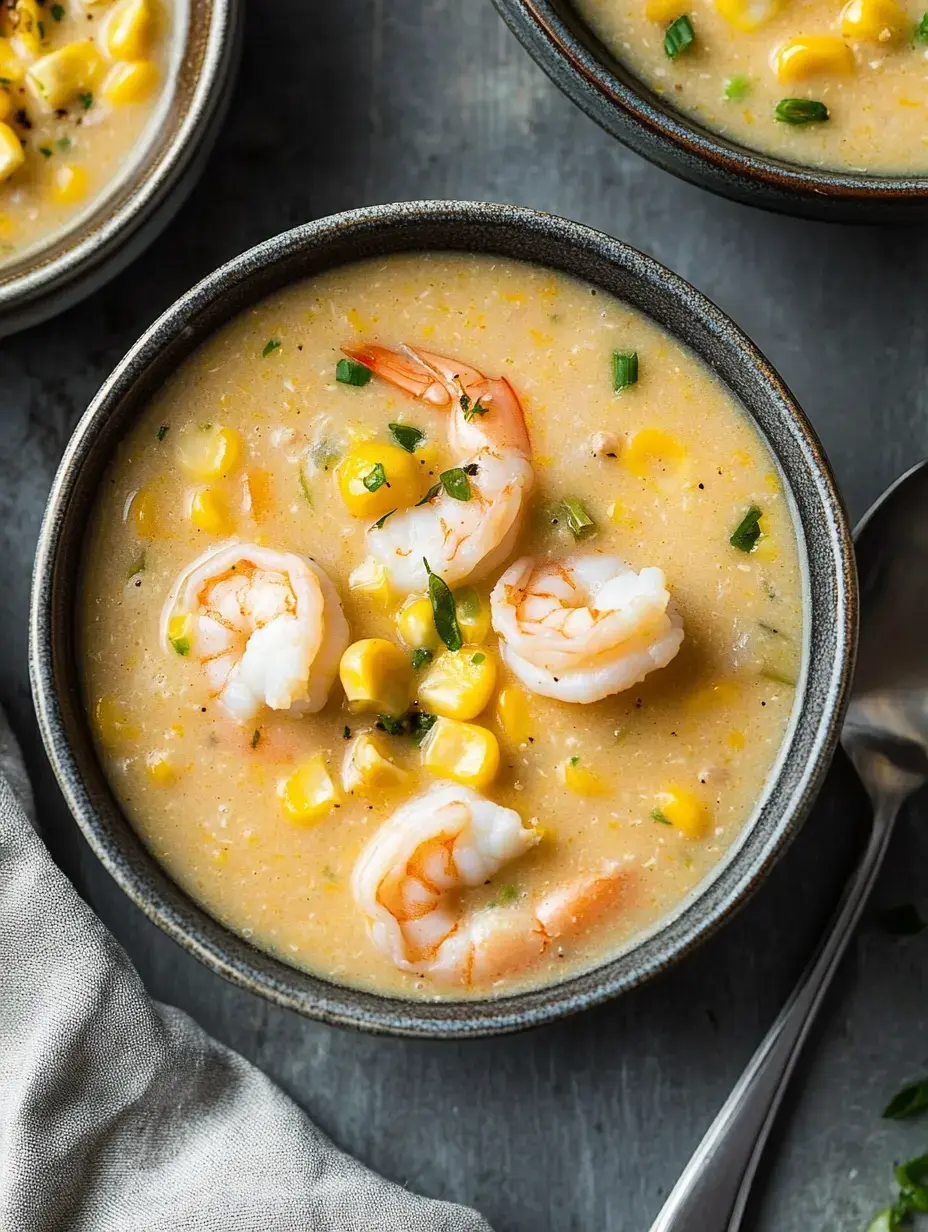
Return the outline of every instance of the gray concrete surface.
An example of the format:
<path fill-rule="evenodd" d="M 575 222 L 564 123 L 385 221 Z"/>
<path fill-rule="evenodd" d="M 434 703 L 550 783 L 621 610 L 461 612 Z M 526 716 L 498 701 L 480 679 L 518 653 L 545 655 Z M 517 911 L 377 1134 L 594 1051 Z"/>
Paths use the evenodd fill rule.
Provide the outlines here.
<path fill-rule="evenodd" d="M 642 1232 L 784 998 L 819 934 L 859 840 L 866 805 L 847 767 L 838 763 L 812 820 L 756 898 L 718 937 L 664 978 L 603 1009 L 531 1035 L 463 1045 L 378 1040 L 307 1023 L 230 987 L 201 969 L 132 909 L 90 856 L 58 796 L 39 744 L 29 700 L 25 655 L 30 562 L 45 495 L 69 431 L 103 376 L 145 325 L 200 275 L 256 241 L 306 219 L 364 203 L 416 197 L 466 197 L 528 203 L 598 226 L 655 255 L 701 288 L 743 325 L 777 365 L 819 430 L 855 517 L 901 469 L 928 450 L 928 303 L 923 291 L 928 249 L 917 229 L 856 230 L 767 216 L 690 189 L 621 148 L 562 98 L 521 51 L 485 0 L 282 0 L 251 4 L 244 66 L 229 121 L 194 198 L 154 247 L 111 286 L 56 321 L 4 342 L 0 350 L 0 693 L 24 742 L 53 852 L 130 951 L 155 995 L 187 1008 L 203 1025 L 271 1073 L 339 1143 L 391 1177 L 423 1192 L 475 1203 L 501 1232 Z M 861 1229 L 887 1191 L 892 1159 L 928 1149 L 928 1125 L 886 1126 L 878 1111 L 896 1084 L 928 1067 L 928 935 L 908 940 L 885 936 L 870 917 L 852 951 L 784 1117 L 748 1227 L 764 1232 Z M 923 809 L 907 815 L 878 890 L 879 904 L 928 898 L 928 838 Z"/>

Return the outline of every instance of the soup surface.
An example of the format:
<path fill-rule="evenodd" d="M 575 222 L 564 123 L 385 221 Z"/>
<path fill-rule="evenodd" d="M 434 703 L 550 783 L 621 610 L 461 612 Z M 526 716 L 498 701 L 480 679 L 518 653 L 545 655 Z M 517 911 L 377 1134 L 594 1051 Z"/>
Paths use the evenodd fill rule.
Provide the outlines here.
<path fill-rule="evenodd" d="M 61 229 L 123 172 L 154 110 L 168 76 L 168 45 L 173 7 L 169 0 L 4 0 L 0 17 L 0 261 L 9 260 Z"/>
<path fill-rule="evenodd" d="M 540 268 L 486 256 L 413 254 L 351 265 L 278 293 L 224 327 L 180 367 L 121 444 L 101 487 L 86 553 L 80 628 L 86 699 L 102 760 L 114 791 L 148 847 L 176 880 L 220 921 L 287 962 L 341 982 L 412 997 L 485 996 L 558 979 L 610 956 L 680 903 L 723 857 L 757 802 L 790 720 L 803 636 L 800 567 L 789 506 L 770 453 L 729 393 L 691 354 L 644 317 L 603 292 Z M 242 649 L 223 638 L 284 579 L 279 550 L 308 556 L 335 586 L 326 599 L 327 664 L 305 704 L 319 705 L 348 642 L 324 709 L 303 715 L 254 703 L 262 666 L 253 638 L 232 677 Z M 548 673 L 515 656 L 514 607 L 524 621 L 597 570 L 626 592 L 624 601 L 567 599 L 559 659 Z M 385 377 L 418 369 L 408 353 L 362 351 L 378 375 L 342 354 L 372 341 L 452 358 L 451 371 L 471 392 L 449 408 L 439 380 L 420 383 L 418 400 Z M 522 494 L 508 539 L 475 584 L 460 557 L 505 540 L 499 509 Z M 470 811 L 471 863 L 442 846 L 462 809 Z M 474 516 L 457 544 L 427 539 L 425 522 Z M 446 934 L 475 945 L 469 958 L 446 949 L 444 971 L 432 950 Z M 586 637 L 606 639 L 590 671 L 571 657 Z M 419 550 L 453 583 L 453 600 L 438 576 L 401 577 L 419 568 Z M 291 614 L 308 566 L 290 556 Z M 497 499 L 489 495 L 495 465 L 510 468 Z M 641 681 L 637 653 L 666 664 Z M 286 674 L 286 636 L 266 661 Z M 503 572 L 526 555 L 531 580 Z M 209 637 L 199 620 L 204 605 L 217 613 Z M 529 434 L 528 455 L 516 428 L 520 405 Z M 482 438 L 496 441 L 496 456 L 478 451 Z M 595 622 L 611 609 L 618 631 Z M 518 449 L 498 444 L 508 427 Z M 386 541 L 395 558 L 371 556 Z M 539 695 L 569 689 L 573 701 Z"/>
<path fill-rule="evenodd" d="M 850 0 L 843 6 L 836 0 L 685 0 L 574 0 L 583 19 L 620 60 L 675 107 L 737 143 L 801 165 L 884 175 L 924 174 L 928 165 L 928 16 L 910 0 Z M 671 53 L 692 34 L 692 41 L 671 56 L 664 45 L 669 33 Z"/>

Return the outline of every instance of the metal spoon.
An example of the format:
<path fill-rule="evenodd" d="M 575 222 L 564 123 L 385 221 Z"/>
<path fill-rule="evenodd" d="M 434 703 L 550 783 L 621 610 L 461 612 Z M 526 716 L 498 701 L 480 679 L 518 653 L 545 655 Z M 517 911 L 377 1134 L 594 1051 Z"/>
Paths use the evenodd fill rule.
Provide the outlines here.
<path fill-rule="evenodd" d="M 650 1232 L 738 1232 L 756 1171 L 788 1083 L 816 1015 L 861 914 L 882 863 L 900 807 L 911 793 L 928 781 L 928 547 L 928 463 L 923 461 L 896 481 L 865 515 L 855 534 L 861 594 L 861 622 L 858 665 L 841 740 L 871 798 L 875 816 L 869 840 L 821 946 L 684 1171 L 657 1218 Z"/>

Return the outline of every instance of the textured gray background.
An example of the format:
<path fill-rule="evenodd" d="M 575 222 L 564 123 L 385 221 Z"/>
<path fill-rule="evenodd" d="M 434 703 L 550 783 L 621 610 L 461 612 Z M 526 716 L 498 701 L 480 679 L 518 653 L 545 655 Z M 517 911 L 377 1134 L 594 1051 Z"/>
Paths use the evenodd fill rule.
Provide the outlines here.
<path fill-rule="evenodd" d="M 28 694 L 25 652 L 30 561 L 46 492 L 72 425 L 105 374 L 144 326 L 199 276 L 251 244 L 306 219 L 366 203 L 417 197 L 464 197 L 527 203 L 603 228 L 654 255 L 695 283 L 742 324 L 778 366 L 822 436 L 855 518 L 898 472 L 928 451 L 926 363 L 928 247 L 916 229 L 858 230 L 764 215 L 691 189 L 627 152 L 563 99 L 522 52 L 485 0 L 281 0 L 251 4 L 244 62 L 230 117 L 202 182 L 177 220 L 136 265 L 102 292 L 56 321 L 0 344 L 0 621 L 6 650 L 0 659 L 0 694 L 24 743 L 55 854 L 129 950 L 155 995 L 187 1008 L 204 1026 L 270 1072 L 339 1143 L 394 1179 L 427 1193 L 477 1204 L 500 1232 L 643 1231 L 783 1000 L 820 932 L 860 838 L 865 806 L 852 775 L 839 763 L 812 820 L 760 893 L 724 932 L 669 975 L 603 1009 L 531 1035 L 469 1044 L 433 1044 L 373 1039 L 304 1022 L 210 976 L 143 919 L 95 864 L 63 807 L 42 754 Z M 884 1126 L 877 1115 L 889 1091 L 928 1065 L 928 934 L 909 940 L 887 937 L 870 919 L 854 946 L 783 1121 L 750 1228 L 781 1232 L 862 1228 L 887 1191 L 891 1159 L 928 1149 L 928 1126 Z M 877 893 L 882 905 L 928 897 L 928 842 L 922 813 L 906 817 Z"/>

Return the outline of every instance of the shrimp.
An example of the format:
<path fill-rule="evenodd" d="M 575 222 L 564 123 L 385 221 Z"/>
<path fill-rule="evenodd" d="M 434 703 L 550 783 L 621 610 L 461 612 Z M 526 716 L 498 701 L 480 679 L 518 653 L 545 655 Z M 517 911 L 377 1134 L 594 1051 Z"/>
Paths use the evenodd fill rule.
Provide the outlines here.
<path fill-rule="evenodd" d="M 652 567 L 636 572 L 614 556 L 601 553 L 579 553 L 563 559 L 538 561 L 526 556 L 513 564 L 497 582 L 490 597 L 492 625 L 500 638 L 499 651 L 505 663 L 526 687 L 536 694 L 571 703 L 591 703 L 635 685 L 650 672 L 666 666 L 677 653 L 684 637 L 683 622 L 666 588 L 663 570 Z"/>
<path fill-rule="evenodd" d="M 554 942 L 588 928 L 617 901 L 627 879 L 615 862 L 607 862 L 594 873 L 582 876 L 534 901 L 514 906 L 461 910 L 457 891 L 486 883 L 502 866 L 528 852 L 538 840 L 537 832 L 524 824 L 516 811 L 496 804 L 470 789 L 453 783 L 440 783 L 400 807 L 366 845 L 355 866 L 351 880 L 355 902 L 366 917 L 372 941 L 399 969 L 431 978 L 438 984 L 467 987 L 512 973 L 537 961 Z"/>
<path fill-rule="evenodd" d="M 315 713 L 324 706 L 337 673 L 339 661 L 349 641 L 349 630 L 336 589 L 322 569 L 303 555 L 235 542 L 211 549 L 192 562 L 177 579 L 161 613 L 161 640 L 166 649 L 180 649 L 200 661 L 211 695 L 227 715 L 243 724 L 253 719 L 262 705 L 295 713 Z M 182 638 L 174 632 L 179 620 Z"/>
<path fill-rule="evenodd" d="M 370 343 L 360 347 L 344 347 L 345 353 L 386 381 L 428 405 L 448 412 L 447 440 L 457 463 L 469 476 L 471 499 L 462 502 L 441 489 L 430 501 L 396 513 L 368 532 L 369 547 L 400 594 L 423 590 L 428 582 L 424 560 L 451 585 L 487 575 L 503 562 L 514 549 L 534 480 L 530 442 L 520 401 L 507 378 L 489 379 L 477 370 L 453 360 L 405 346 L 396 351 Z"/>

